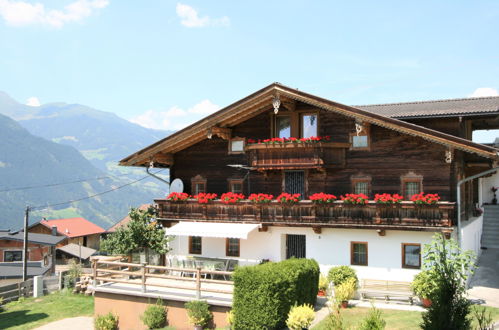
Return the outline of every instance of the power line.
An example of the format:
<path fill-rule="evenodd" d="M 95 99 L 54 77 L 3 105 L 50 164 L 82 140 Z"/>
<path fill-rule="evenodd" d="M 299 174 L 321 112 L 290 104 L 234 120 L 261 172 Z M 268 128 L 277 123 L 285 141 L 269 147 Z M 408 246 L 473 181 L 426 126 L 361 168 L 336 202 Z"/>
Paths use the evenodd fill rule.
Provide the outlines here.
<path fill-rule="evenodd" d="M 149 176 L 148 175 L 136 180 L 128 183 L 121 186 L 116 187 L 112 189 L 105 191 L 92 195 L 77 199 L 58 203 L 47 205 L 43 205 L 32 207 L 30 207 L 30 210 L 41 210 L 48 209 L 48 208 L 72 203 L 81 201 L 92 198 L 111 192 L 118 190 L 125 187 L 143 180 L 147 178 L 149 178 Z M 160 170 L 153 174 L 156 174 L 160 172 L 164 170 Z"/>

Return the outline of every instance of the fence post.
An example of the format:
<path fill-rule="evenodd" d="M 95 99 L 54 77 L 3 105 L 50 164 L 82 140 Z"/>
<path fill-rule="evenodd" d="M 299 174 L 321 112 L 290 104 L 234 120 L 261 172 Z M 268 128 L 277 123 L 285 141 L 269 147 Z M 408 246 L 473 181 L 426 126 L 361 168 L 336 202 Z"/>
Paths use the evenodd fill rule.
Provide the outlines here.
<path fill-rule="evenodd" d="M 93 279 L 92 284 L 93 282 L 93 287 L 95 288 L 97 284 L 97 260 L 93 260 L 92 263 L 92 269 Z"/>
<path fill-rule="evenodd" d="M 147 267 L 146 269 L 147 263 L 143 262 L 145 263 L 141 263 L 142 271 L 142 292 L 145 293 L 146 291 L 146 275 Z"/>
<path fill-rule="evenodd" d="M 61 271 L 59 271 L 58 278 L 58 289 L 61 290 L 63 289 L 63 272 Z"/>
<path fill-rule="evenodd" d="M 197 267 L 196 270 L 196 299 L 199 300 L 201 299 L 201 267 Z"/>
<path fill-rule="evenodd" d="M 43 296 L 43 277 L 41 276 L 34 276 L 33 281 L 33 297 L 38 297 Z"/>

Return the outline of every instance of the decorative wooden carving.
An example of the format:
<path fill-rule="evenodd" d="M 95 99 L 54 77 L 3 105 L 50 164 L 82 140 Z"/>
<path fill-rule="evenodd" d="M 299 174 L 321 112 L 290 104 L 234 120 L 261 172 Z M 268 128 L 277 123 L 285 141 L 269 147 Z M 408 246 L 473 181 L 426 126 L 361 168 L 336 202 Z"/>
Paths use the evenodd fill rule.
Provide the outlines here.
<path fill-rule="evenodd" d="M 212 134 L 217 135 L 221 138 L 226 140 L 230 140 L 232 134 L 232 130 L 233 129 L 214 126 L 211 129 Z"/>
<path fill-rule="evenodd" d="M 268 230 L 268 226 L 264 225 L 261 226 L 263 227 L 258 228 L 258 231 L 261 232 L 267 232 Z"/>
<path fill-rule="evenodd" d="M 383 229 L 378 229 L 377 232 L 379 236 L 384 236 L 386 235 L 386 231 Z"/>
<path fill-rule="evenodd" d="M 322 227 L 314 226 L 312 228 L 315 234 L 321 234 L 322 232 Z"/>

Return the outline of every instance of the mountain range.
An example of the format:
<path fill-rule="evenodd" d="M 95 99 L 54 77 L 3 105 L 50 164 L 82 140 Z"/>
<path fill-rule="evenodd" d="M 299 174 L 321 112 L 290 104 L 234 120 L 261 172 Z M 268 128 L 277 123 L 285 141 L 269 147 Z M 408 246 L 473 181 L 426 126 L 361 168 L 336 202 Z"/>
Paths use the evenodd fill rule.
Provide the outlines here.
<path fill-rule="evenodd" d="M 146 176 L 144 169 L 133 169 L 116 166 L 118 160 L 166 136 L 172 132 L 148 129 L 121 118 L 112 113 L 101 111 L 80 104 L 51 103 L 36 107 L 27 106 L 16 101 L 4 92 L 0 93 L 0 144 L 0 228 L 14 229 L 21 225 L 25 206 L 54 204 L 95 194 L 115 188 Z M 137 206 L 165 193 L 166 187 L 152 178 L 147 178 L 137 183 L 97 197 L 73 203 L 33 212 L 33 221 L 38 220 L 42 217 L 51 218 L 82 216 L 93 222 L 106 228 L 122 218 L 131 206 Z M 45 185 L 102 177 L 106 179 L 88 181 L 42 188 L 5 191 L 12 188 Z M 162 172 L 166 177 L 169 172 Z"/>

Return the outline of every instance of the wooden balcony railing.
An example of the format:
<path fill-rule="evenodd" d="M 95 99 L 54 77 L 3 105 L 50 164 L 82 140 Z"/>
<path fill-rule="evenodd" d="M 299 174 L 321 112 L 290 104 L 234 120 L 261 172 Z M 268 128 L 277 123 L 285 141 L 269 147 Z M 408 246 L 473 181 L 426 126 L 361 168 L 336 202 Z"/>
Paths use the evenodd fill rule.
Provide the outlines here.
<path fill-rule="evenodd" d="M 306 143 L 264 144 L 253 144 L 246 147 L 249 159 L 250 165 L 255 168 L 260 170 L 281 169 L 295 169 L 312 168 L 335 167 L 343 167 L 345 163 L 345 158 L 346 150 L 350 147 L 349 143 L 318 142 L 319 143 Z"/>
<path fill-rule="evenodd" d="M 294 205 L 281 204 L 276 201 L 266 204 L 255 204 L 249 201 L 242 201 L 236 204 L 228 205 L 216 200 L 206 204 L 200 204 L 195 200 L 189 200 L 185 202 L 171 202 L 165 199 L 156 199 L 160 219 L 167 220 L 227 221 L 248 222 L 256 222 L 264 224 L 280 224 L 314 226 L 339 227 L 347 225 L 354 225 L 358 227 L 373 225 L 393 227 L 447 227 L 452 226 L 452 219 L 454 211 L 454 203 L 442 202 L 432 206 L 417 206 L 407 200 L 396 206 L 383 206 L 371 201 L 365 205 L 357 205 L 345 204 L 340 200 L 326 206 L 317 205 L 308 200 L 304 200 Z"/>

